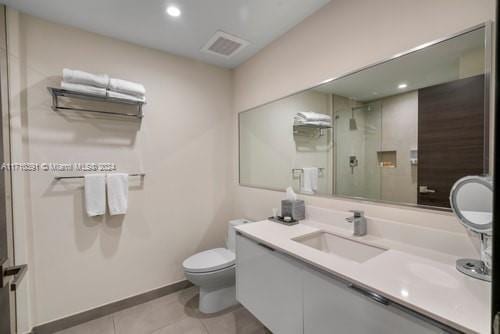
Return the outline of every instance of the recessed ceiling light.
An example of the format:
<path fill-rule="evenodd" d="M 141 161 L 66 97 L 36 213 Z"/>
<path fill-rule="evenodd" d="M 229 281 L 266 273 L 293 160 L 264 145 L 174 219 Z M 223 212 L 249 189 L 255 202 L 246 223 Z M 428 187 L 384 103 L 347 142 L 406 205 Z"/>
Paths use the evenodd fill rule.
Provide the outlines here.
<path fill-rule="evenodd" d="M 398 85 L 399 90 L 400 89 L 404 89 L 408 87 L 409 86 L 405 83 L 402 83 Z"/>
<path fill-rule="evenodd" d="M 179 17 L 181 15 L 181 11 L 178 7 L 171 5 L 172 6 L 168 6 L 166 10 L 167 14 L 173 17 Z"/>

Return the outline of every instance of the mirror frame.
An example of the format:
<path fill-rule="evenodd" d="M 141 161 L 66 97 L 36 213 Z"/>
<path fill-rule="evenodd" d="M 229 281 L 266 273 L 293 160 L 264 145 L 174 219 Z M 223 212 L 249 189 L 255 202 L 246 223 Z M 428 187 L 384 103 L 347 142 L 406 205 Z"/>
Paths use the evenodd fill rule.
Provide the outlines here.
<path fill-rule="evenodd" d="M 319 83 L 305 89 L 300 90 L 282 97 L 238 112 L 238 185 L 244 187 L 273 191 L 285 192 L 285 189 L 277 188 L 256 186 L 243 183 L 241 179 L 241 132 L 240 123 L 242 114 L 267 105 L 313 89 L 322 85 L 344 78 L 362 71 L 423 50 L 427 48 L 471 32 L 481 29 L 485 29 L 485 37 L 484 44 L 485 48 L 484 77 L 485 120 L 489 121 L 485 123 L 491 125 L 487 130 L 488 138 L 485 137 L 485 156 L 490 157 L 483 162 L 483 170 L 488 171 L 492 168 L 488 163 L 492 160 L 490 156 L 490 150 L 493 144 L 490 140 L 492 135 L 490 130 L 492 125 L 490 120 L 491 98 L 494 94 L 491 83 L 492 62 L 493 56 L 492 52 L 493 48 L 493 25 L 492 21 L 486 21 L 451 35 L 428 42 L 379 61 L 328 79 L 324 80 Z M 311 196 L 321 198 L 334 198 L 352 200 L 372 203 L 377 204 L 384 204 L 398 206 L 447 212 L 452 213 L 452 209 L 443 207 L 432 206 L 409 203 L 377 200 L 361 197 L 334 194 L 330 195 L 312 195 L 297 193 L 301 196 Z"/>
<path fill-rule="evenodd" d="M 452 188 L 450 192 L 450 202 L 453 212 L 465 227 L 470 230 L 478 233 L 491 234 L 492 231 L 493 219 L 488 224 L 480 225 L 473 222 L 466 218 L 458 208 L 457 201 L 457 196 L 459 189 L 468 184 L 480 184 L 484 186 L 491 191 L 492 195 L 492 204 L 493 202 L 493 185 L 491 177 L 487 176 L 466 176 L 456 181 Z M 488 226 L 485 228 L 484 226 Z"/>

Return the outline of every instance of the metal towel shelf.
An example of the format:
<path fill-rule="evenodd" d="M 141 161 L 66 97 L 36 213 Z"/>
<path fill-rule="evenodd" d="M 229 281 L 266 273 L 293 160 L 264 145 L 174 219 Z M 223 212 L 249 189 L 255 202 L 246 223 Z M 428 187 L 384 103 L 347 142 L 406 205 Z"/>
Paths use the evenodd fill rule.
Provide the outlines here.
<path fill-rule="evenodd" d="M 48 90 L 52 96 L 52 108 L 54 111 L 63 110 L 75 111 L 79 111 L 102 114 L 122 116 L 129 117 L 133 117 L 141 119 L 143 116 L 142 107 L 146 102 L 133 101 L 126 99 L 116 98 L 105 96 L 99 96 L 66 90 L 61 88 L 47 87 Z M 125 113 L 97 110 L 87 109 L 83 108 L 69 107 L 60 106 L 58 102 L 59 97 L 73 98 L 90 101 L 105 102 L 129 105 L 136 106 L 137 109 L 137 113 Z"/>

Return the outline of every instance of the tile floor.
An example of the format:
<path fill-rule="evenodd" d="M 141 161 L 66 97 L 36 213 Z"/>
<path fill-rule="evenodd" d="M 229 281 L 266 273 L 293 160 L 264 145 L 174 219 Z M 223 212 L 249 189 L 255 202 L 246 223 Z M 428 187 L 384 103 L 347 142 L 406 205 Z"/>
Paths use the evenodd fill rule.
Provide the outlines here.
<path fill-rule="evenodd" d="M 239 305 L 218 313 L 210 315 L 201 314 L 198 309 L 198 291 L 196 287 L 189 288 L 118 312 L 59 332 L 59 334 L 85 334 L 89 333 L 96 334 L 271 334 L 268 330 L 254 317 L 245 309 Z"/>

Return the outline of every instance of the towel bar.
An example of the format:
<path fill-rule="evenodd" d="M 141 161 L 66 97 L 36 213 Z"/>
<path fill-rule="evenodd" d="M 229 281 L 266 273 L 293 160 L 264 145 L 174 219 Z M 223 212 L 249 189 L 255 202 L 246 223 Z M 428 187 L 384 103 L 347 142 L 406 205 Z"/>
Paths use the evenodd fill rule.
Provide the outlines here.
<path fill-rule="evenodd" d="M 296 173 L 294 172 L 301 172 L 301 173 L 303 172 L 303 168 L 294 168 L 293 167 L 292 172 Z M 324 171 L 324 168 L 319 167 L 317 168 L 320 172 Z"/>
<path fill-rule="evenodd" d="M 292 170 L 292 174 L 293 178 L 302 177 L 304 171 L 303 168 L 293 168 Z M 320 177 L 324 176 L 325 168 L 319 167 L 318 168 L 318 176 Z"/>
<path fill-rule="evenodd" d="M 84 178 L 84 175 L 79 175 L 81 176 L 55 176 L 54 178 L 55 180 L 70 179 L 75 179 Z M 135 176 L 144 177 L 147 175 L 144 173 L 135 173 L 133 174 L 129 174 L 129 176 Z"/>

